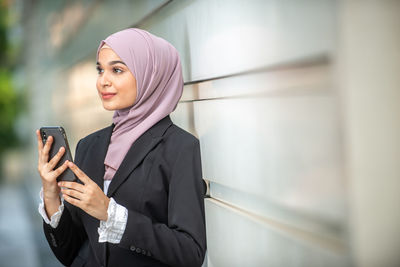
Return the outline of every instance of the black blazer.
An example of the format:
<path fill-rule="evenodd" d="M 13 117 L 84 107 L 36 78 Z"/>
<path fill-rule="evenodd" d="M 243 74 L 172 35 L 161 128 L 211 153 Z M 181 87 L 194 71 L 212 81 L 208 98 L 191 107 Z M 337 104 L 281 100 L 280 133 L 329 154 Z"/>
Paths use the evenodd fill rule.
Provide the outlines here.
<path fill-rule="evenodd" d="M 206 251 L 206 240 L 204 206 L 204 185 L 202 177 L 199 142 L 197 138 L 172 123 L 169 115 L 156 124 L 137 139 L 128 152 L 116 173 L 109 187 L 107 195 L 128 209 L 128 219 L 125 231 L 119 244 L 98 243 L 98 233 L 99 221 L 81 210 L 65 202 L 65 208 L 57 228 L 53 229 L 50 225 L 43 223 L 44 232 L 49 245 L 56 256 L 64 265 L 79 266 L 139 266 L 184 266 L 188 267 L 201 266 Z M 103 189 L 104 161 L 113 127 L 113 125 L 94 133 L 80 140 L 76 148 L 75 163 L 93 180 Z"/>

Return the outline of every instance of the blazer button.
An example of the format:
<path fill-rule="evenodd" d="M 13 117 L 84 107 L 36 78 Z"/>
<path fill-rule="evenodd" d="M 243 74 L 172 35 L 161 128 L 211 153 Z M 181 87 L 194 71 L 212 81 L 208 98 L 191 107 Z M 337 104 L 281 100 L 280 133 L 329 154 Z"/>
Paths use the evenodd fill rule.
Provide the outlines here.
<path fill-rule="evenodd" d="M 141 253 L 141 249 L 140 248 L 136 248 L 136 252 L 139 253 Z"/>
<path fill-rule="evenodd" d="M 136 247 L 132 245 L 131 244 L 130 249 L 131 251 L 135 251 L 136 249 Z"/>
<path fill-rule="evenodd" d="M 142 250 L 142 254 L 145 255 L 146 255 L 146 250 Z"/>

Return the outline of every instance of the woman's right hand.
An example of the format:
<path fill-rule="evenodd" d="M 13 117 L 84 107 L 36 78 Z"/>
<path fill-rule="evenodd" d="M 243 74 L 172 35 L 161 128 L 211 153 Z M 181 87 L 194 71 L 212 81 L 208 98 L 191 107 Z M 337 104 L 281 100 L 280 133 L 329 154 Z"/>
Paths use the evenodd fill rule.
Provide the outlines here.
<path fill-rule="evenodd" d="M 60 193 L 60 188 L 57 184 L 57 177 L 67 169 L 67 165 L 68 161 L 65 161 L 61 166 L 54 170 L 53 170 L 56 165 L 59 161 L 65 152 L 65 148 L 61 147 L 57 154 L 49 161 L 49 152 L 53 142 L 53 137 L 51 136 L 48 137 L 45 145 L 43 145 L 39 130 L 36 130 L 37 139 L 38 145 L 38 171 L 40 175 L 42 183 L 43 189 L 43 198 L 45 205 L 46 212 L 49 218 L 57 211 L 61 203 L 59 195 Z"/>

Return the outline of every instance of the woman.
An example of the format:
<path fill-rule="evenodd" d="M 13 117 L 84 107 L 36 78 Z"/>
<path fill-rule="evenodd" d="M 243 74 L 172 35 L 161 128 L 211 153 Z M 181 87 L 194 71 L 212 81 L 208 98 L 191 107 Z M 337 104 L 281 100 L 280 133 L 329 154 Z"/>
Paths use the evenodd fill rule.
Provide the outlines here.
<path fill-rule="evenodd" d="M 66 161 L 60 168 L 53 170 L 66 149 L 62 148 L 51 160 L 48 154 L 52 144 L 50 137 L 44 146 L 37 130 L 39 156 L 38 169 L 42 180 L 41 203 L 38 208 L 44 220 L 43 226 L 46 238 L 54 254 L 64 265 L 79 266 L 201 266 L 206 248 L 203 195 L 204 187 L 202 179 L 199 143 L 195 137 L 173 124 L 169 115 L 175 108 L 183 91 L 183 81 L 179 55 L 175 48 L 166 41 L 143 30 L 131 28 L 113 34 L 101 42 L 97 51 L 97 61 L 98 77 L 96 86 L 104 108 L 115 111 L 111 126 L 91 134 L 80 140 L 76 148 L 75 163 Z M 71 169 L 81 182 L 57 182 L 56 178 L 67 168 Z"/>

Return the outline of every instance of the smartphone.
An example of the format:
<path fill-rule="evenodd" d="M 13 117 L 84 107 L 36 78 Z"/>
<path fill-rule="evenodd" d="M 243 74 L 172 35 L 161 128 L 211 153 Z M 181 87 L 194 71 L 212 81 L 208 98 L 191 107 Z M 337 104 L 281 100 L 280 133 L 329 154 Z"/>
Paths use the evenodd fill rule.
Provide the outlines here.
<path fill-rule="evenodd" d="M 45 144 L 49 136 L 53 136 L 53 142 L 49 152 L 49 160 L 55 156 L 58 152 L 61 147 L 65 147 L 65 152 L 57 164 L 54 168 L 55 170 L 59 167 L 67 160 L 73 162 L 72 156 L 69 147 L 66 134 L 64 129 L 60 126 L 54 126 L 50 127 L 40 127 L 40 133 L 42 140 L 43 144 Z M 74 173 L 68 167 L 61 175 L 57 177 L 57 181 L 78 181 L 78 180 Z"/>

